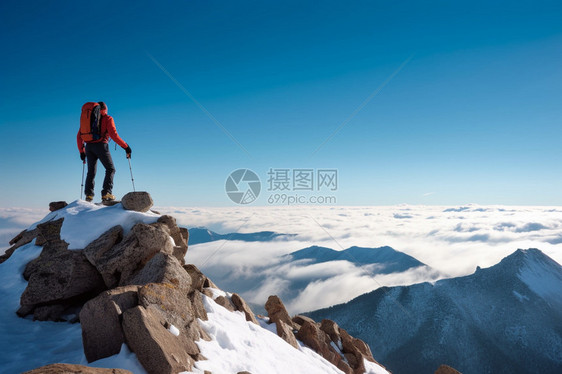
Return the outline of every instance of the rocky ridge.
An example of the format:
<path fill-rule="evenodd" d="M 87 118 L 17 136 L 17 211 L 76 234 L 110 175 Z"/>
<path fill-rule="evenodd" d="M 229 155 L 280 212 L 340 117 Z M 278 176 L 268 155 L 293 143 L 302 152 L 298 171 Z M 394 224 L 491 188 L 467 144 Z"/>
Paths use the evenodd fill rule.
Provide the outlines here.
<path fill-rule="evenodd" d="M 185 264 L 189 235 L 187 229 L 178 227 L 173 217 L 164 215 L 152 224 L 137 223 L 126 234 L 121 226 L 114 226 L 82 249 L 69 251 L 68 245 L 60 236 L 63 218 L 42 223 L 32 230 L 24 231 L 14 238 L 4 260 L 8 258 L 17 248 L 35 239 L 35 244 L 43 247 L 40 256 L 26 265 L 23 276 L 29 282 L 20 299 L 20 308 L 17 312 L 20 317 L 32 316 L 36 320 L 80 322 L 85 356 L 91 362 L 119 353 L 123 343 L 128 346 L 148 373 L 177 373 L 193 370 L 195 361 L 207 359 L 200 352 L 197 341 L 210 339 L 197 321 L 208 319 L 202 298 L 209 297 L 228 310 L 242 312 L 247 321 L 259 325 L 258 319 L 244 300 L 235 293 L 216 296 L 218 287 L 193 264 Z M 318 323 L 305 316 L 290 317 L 278 296 L 271 296 L 266 305 L 269 323 L 275 324 L 277 334 L 289 344 L 298 349 L 299 340 L 345 373 L 365 373 L 364 360 L 375 361 L 367 344 L 351 336 L 334 322 L 327 320 Z M 129 193 L 123 198 L 128 208 L 148 211 L 153 201 L 147 193 Z M 45 373 L 75 372 L 66 367 L 49 365 L 32 372 Z M 53 210 L 66 208 L 66 202 L 51 204 Z"/>

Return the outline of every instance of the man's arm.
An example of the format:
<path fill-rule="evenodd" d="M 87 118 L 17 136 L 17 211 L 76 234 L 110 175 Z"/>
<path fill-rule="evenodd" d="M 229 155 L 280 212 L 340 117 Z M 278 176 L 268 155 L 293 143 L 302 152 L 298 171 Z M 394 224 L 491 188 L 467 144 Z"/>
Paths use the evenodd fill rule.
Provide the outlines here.
<path fill-rule="evenodd" d="M 120 146 L 125 149 L 128 148 L 128 144 L 118 135 L 114 122 L 113 118 L 111 116 L 107 116 L 107 130 L 110 137 L 112 139 Z"/>
<path fill-rule="evenodd" d="M 79 128 L 77 135 L 77 144 L 79 152 L 81 153 L 85 152 L 85 146 L 80 134 L 80 130 Z"/>

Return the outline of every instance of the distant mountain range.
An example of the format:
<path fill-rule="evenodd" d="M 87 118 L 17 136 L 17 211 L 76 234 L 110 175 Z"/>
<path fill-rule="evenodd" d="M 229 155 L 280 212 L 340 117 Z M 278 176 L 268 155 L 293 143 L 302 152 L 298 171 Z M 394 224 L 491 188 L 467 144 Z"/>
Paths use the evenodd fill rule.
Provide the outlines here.
<path fill-rule="evenodd" d="M 379 361 L 394 373 L 432 373 L 439 364 L 445 363 L 454 367 L 465 374 L 480 373 L 562 373 L 562 267 L 538 249 L 518 250 L 494 266 L 484 269 L 479 268 L 472 275 L 438 281 L 434 284 L 426 283 L 396 287 L 384 287 L 356 298 L 347 303 L 308 313 L 314 320 L 333 319 L 352 334 L 366 341 Z"/>
<path fill-rule="evenodd" d="M 285 237 L 289 238 L 295 236 L 294 234 L 284 234 L 268 231 L 264 231 L 252 233 L 237 233 L 219 234 L 206 228 L 199 227 L 197 228 L 189 228 L 189 244 L 192 245 L 222 240 L 235 240 L 251 242 L 262 241 L 269 241 L 281 237 Z"/>
<path fill-rule="evenodd" d="M 378 275 L 398 274 L 419 269 L 424 280 L 434 280 L 441 276 L 438 272 L 412 257 L 389 247 L 371 248 L 353 247 L 340 251 L 325 247 L 311 246 L 273 259 L 269 258 L 263 265 L 246 266 L 242 269 L 236 267 L 216 266 L 202 263 L 201 268 L 220 287 L 226 287 L 233 292 L 241 294 L 260 313 L 264 313 L 263 306 L 269 295 L 277 294 L 293 312 L 301 312 L 307 310 L 298 305 L 297 299 L 306 295 L 308 306 L 313 305 L 317 308 L 333 304 L 326 302 L 326 298 L 318 292 L 312 292 L 311 288 L 330 282 L 337 283 L 337 279 L 343 279 L 351 275 L 369 285 L 353 293 L 339 293 L 335 303 L 349 300 L 359 294 L 372 290 L 379 286 L 373 279 Z M 191 245 L 218 240 L 266 241 L 289 236 L 268 231 L 244 234 L 235 233 L 222 235 L 203 228 L 189 229 Z M 365 278 L 372 280 L 365 282 Z"/>
<path fill-rule="evenodd" d="M 354 246 L 342 251 L 337 251 L 329 248 L 316 246 L 312 246 L 286 255 L 294 261 L 303 260 L 308 260 L 312 263 L 322 263 L 332 261 L 348 261 L 358 266 L 380 264 L 381 266 L 377 268 L 377 274 L 386 274 L 406 271 L 408 269 L 426 265 L 413 257 L 387 246 L 375 248 L 367 248 Z"/>

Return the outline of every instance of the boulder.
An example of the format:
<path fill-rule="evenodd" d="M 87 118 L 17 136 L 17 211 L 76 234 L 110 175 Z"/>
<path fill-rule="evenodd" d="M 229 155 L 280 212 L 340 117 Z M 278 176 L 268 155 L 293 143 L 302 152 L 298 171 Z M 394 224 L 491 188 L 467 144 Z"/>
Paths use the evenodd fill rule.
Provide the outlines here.
<path fill-rule="evenodd" d="M 58 363 L 44 366 L 28 371 L 27 371 L 22 374 L 134 374 L 128 370 L 120 369 L 94 368 L 81 365 L 71 364 L 66 364 Z"/>
<path fill-rule="evenodd" d="M 34 316 L 35 319 L 44 320 L 63 320 L 63 311 L 72 306 L 80 306 L 82 303 L 105 289 L 103 280 L 97 271 L 87 260 L 81 250 L 71 251 L 67 249 L 68 244 L 62 241 L 47 242 L 40 256 L 28 264 L 23 274 L 28 280 L 28 284 L 21 296 L 20 303 L 22 307 L 18 312 L 19 316 L 24 316 L 37 307 L 50 306 L 46 308 L 40 308 Z"/>
<path fill-rule="evenodd" d="M 214 299 L 215 302 L 230 311 L 233 312 L 236 310 L 234 305 L 229 298 L 226 297 L 221 295 Z"/>
<path fill-rule="evenodd" d="M 198 318 L 205 321 L 208 320 L 206 309 L 205 309 L 201 292 L 195 289 L 188 295 L 188 296 L 191 302 L 195 318 Z"/>
<path fill-rule="evenodd" d="M 344 373 L 349 374 L 353 373 L 353 370 L 345 362 L 340 354 L 333 347 L 330 343 L 329 337 L 319 328 L 317 324 L 305 321 L 297 333 L 297 338 L 320 355 L 344 372 Z"/>
<path fill-rule="evenodd" d="M 57 201 L 53 202 L 50 202 L 49 205 L 49 211 L 53 212 L 54 211 L 59 210 L 66 207 L 68 204 L 64 201 Z"/>
<path fill-rule="evenodd" d="M 183 265 L 183 267 L 187 272 L 190 276 L 192 281 L 192 288 L 199 291 L 202 291 L 205 283 L 206 277 L 195 265 L 191 264 L 185 264 L 187 265 Z"/>
<path fill-rule="evenodd" d="M 339 331 L 339 327 L 336 322 L 335 322 L 331 320 L 326 319 L 322 320 L 319 328 L 329 336 L 331 341 L 337 344 L 341 341 L 341 339 Z"/>
<path fill-rule="evenodd" d="M 316 323 L 312 318 L 302 315 L 297 315 L 292 318 L 293 325 L 294 324 L 298 325 L 295 327 L 298 329 L 303 325 L 305 321 L 307 321 L 314 324 L 315 323 Z"/>
<path fill-rule="evenodd" d="M 195 342 L 201 338 L 198 323 L 195 319 L 195 314 L 191 302 L 185 290 L 171 284 L 159 283 L 150 283 L 140 288 L 139 293 L 139 304 L 145 307 L 146 310 L 151 311 L 159 320 L 160 324 L 168 328 L 172 325 L 176 327 L 180 332 L 178 344 L 183 347 L 190 356 L 195 356 L 200 353 L 199 349 Z"/>
<path fill-rule="evenodd" d="M 188 248 L 187 243 L 187 239 L 185 239 L 176 223 L 176 221 L 174 217 L 168 215 L 164 215 L 159 218 L 157 222 L 152 225 L 164 225 L 167 229 L 169 234 L 172 238 L 174 242 L 173 255 L 179 260 L 182 265 L 185 264 L 185 257 Z"/>
<path fill-rule="evenodd" d="M 161 228 L 142 223 L 137 223 L 121 242 L 115 245 L 95 259 L 91 256 L 90 260 L 94 260 L 95 266 L 102 276 L 108 288 L 113 288 L 119 285 L 133 284 L 127 280 L 129 280 L 133 274 L 143 267 L 154 255 L 160 252 L 172 254 L 173 248 L 173 244 L 169 238 L 168 233 Z"/>
<path fill-rule="evenodd" d="M 191 279 L 188 273 L 183 268 L 177 259 L 171 255 L 159 252 L 155 255 L 137 272 L 127 279 L 123 279 L 122 284 L 130 284 L 143 285 L 151 283 L 165 283 L 181 289 L 186 295 L 191 288 Z"/>
<path fill-rule="evenodd" d="M 99 259 L 109 250 L 116 244 L 122 241 L 123 237 L 123 228 L 119 225 L 118 225 L 111 228 L 104 233 L 99 237 L 86 246 L 83 251 L 84 254 L 90 263 L 95 266 Z"/>
<path fill-rule="evenodd" d="M 442 364 L 435 372 L 435 374 L 461 374 L 460 372 L 453 368 L 447 365 Z"/>
<path fill-rule="evenodd" d="M 155 312 L 160 315 L 160 320 L 163 326 L 167 322 L 181 329 L 195 319 L 191 302 L 186 291 L 172 284 L 166 283 L 150 283 L 139 288 L 139 304 L 148 309 L 152 306 L 155 306 Z"/>
<path fill-rule="evenodd" d="M 361 356 L 367 359 L 372 362 L 376 362 L 372 355 L 371 351 L 368 345 L 360 339 L 352 337 L 345 329 L 339 328 L 339 333 L 340 335 L 344 353 L 353 353 L 357 356 Z"/>
<path fill-rule="evenodd" d="M 293 323 L 283 303 L 279 297 L 275 295 L 271 295 L 268 299 L 265 305 L 266 310 L 270 319 L 270 323 L 281 321 L 292 327 L 293 327 Z"/>
<path fill-rule="evenodd" d="M 299 345 L 293 332 L 293 328 L 282 321 L 278 321 L 277 323 L 276 321 L 276 327 L 277 335 L 294 347 L 294 348 L 299 349 Z"/>
<path fill-rule="evenodd" d="M 121 320 L 123 312 L 138 305 L 138 286 L 126 286 L 103 292 L 95 298 L 87 302 L 82 309 L 80 313 L 80 319 L 82 331 L 82 339 L 85 355 L 89 363 L 102 358 L 108 357 L 119 353 L 124 340 L 123 330 L 121 324 Z"/>
<path fill-rule="evenodd" d="M 24 230 L 21 232 L 8 243 L 12 246 L 6 250 L 4 254 L 0 255 L 0 264 L 7 260 L 13 253 L 16 249 L 31 242 L 32 240 L 36 238 L 38 233 L 38 228 L 31 230 Z"/>
<path fill-rule="evenodd" d="M 147 212 L 153 205 L 153 201 L 149 193 L 142 191 L 137 192 L 129 192 L 121 199 L 121 203 L 124 209 L 128 210 L 132 210 L 140 212 Z"/>
<path fill-rule="evenodd" d="M 36 245 L 43 246 L 45 243 L 50 242 L 57 241 L 61 240 L 60 233 L 64 218 L 59 218 L 61 219 L 45 222 L 37 225 L 37 231 Z"/>
<path fill-rule="evenodd" d="M 255 323 L 256 325 L 260 325 L 259 324 L 254 314 L 251 309 L 242 297 L 235 293 L 233 293 L 231 297 L 231 300 L 237 310 L 243 312 L 247 321 Z"/>
<path fill-rule="evenodd" d="M 191 357 L 179 343 L 180 339 L 165 328 L 160 322 L 158 317 L 154 311 L 148 310 L 141 306 L 137 306 L 124 312 L 123 317 L 123 328 L 127 344 L 131 350 L 135 353 L 139 361 L 149 374 L 176 374 L 180 372 L 192 370 L 194 362 Z"/>

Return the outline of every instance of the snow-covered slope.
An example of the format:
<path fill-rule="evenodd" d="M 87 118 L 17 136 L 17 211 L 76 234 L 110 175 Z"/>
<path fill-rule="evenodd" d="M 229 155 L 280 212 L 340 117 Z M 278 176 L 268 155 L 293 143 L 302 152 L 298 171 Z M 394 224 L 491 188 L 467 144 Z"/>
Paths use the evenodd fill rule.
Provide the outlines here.
<path fill-rule="evenodd" d="M 315 319 L 329 318 L 337 322 L 352 334 L 366 341 L 371 347 L 374 356 L 391 371 L 399 373 L 405 372 L 431 373 L 442 363 L 449 364 L 464 373 L 562 373 L 562 267 L 537 249 L 518 250 L 493 267 L 478 270 L 472 275 L 439 281 L 434 284 L 425 283 L 402 287 L 382 288 L 354 299 L 348 303 L 309 313 Z"/>

